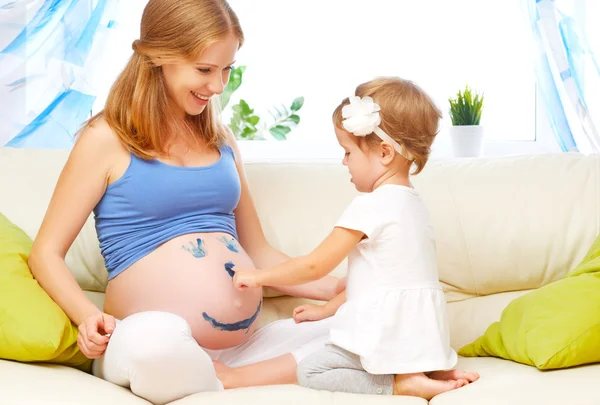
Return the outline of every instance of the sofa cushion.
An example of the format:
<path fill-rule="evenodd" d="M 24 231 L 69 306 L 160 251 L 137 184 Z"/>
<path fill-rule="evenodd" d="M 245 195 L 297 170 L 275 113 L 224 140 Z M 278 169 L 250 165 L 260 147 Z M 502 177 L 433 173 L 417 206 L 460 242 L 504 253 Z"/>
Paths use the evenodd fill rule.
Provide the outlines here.
<path fill-rule="evenodd" d="M 413 182 L 430 210 L 435 231 L 440 276 L 449 302 L 460 301 L 470 297 L 482 296 L 509 291 L 531 290 L 560 279 L 580 262 L 597 235 L 600 216 L 600 154 L 585 156 L 578 153 L 560 153 L 435 161 L 430 162 L 422 173 L 414 177 Z"/>
<path fill-rule="evenodd" d="M 0 211 L 9 218 L 31 238 L 35 238 L 46 212 L 60 174 L 71 151 L 62 149 L 36 149 L 5 147 L 0 147 L 0 154 Z M 107 282 L 107 274 L 95 230 L 93 214 L 90 214 L 82 229 L 70 247 L 65 258 L 66 263 L 80 286 L 85 290 L 103 292 Z"/>
<path fill-rule="evenodd" d="M 90 362 L 77 348 L 77 338 L 78 330 L 60 308 L 39 285 L 30 272 L 27 263 L 32 244 L 32 240 L 19 228 L 8 220 L 4 215 L 0 214 L 0 358 L 29 362 L 49 362 L 66 364 L 80 367 L 85 369 L 89 368 Z"/>
<path fill-rule="evenodd" d="M 486 329 L 494 322 L 500 320 L 502 312 L 510 302 L 532 290 L 519 291 L 499 293 L 486 296 L 471 298 L 461 301 L 447 303 L 447 314 L 450 327 L 450 341 L 451 347 L 457 351 L 462 347 L 472 342 L 485 333 Z"/>
<path fill-rule="evenodd" d="M 534 366 L 541 370 L 564 368 L 585 364 L 600 362 L 600 237 L 598 237 L 581 264 L 563 278 L 514 300 L 503 311 L 500 322 L 493 323 L 479 339 L 459 350 L 461 356 L 495 356 Z"/>
<path fill-rule="evenodd" d="M 151 405 L 150 403 L 136 396 L 128 389 L 113 384 L 71 367 L 51 364 L 22 363 L 4 360 L 0 360 L 0 378 L 2 390 L 0 403 L 14 405 L 107 405 L 111 404 L 122 405 Z"/>
<path fill-rule="evenodd" d="M 254 387 L 228 390 L 217 392 L 198 393 L 173 402 L 168 405 L 278 405 L 282 404 L 289 405 L 393 405 L 428 405 L 427 401 L 419 397 L 407 396 L 377 395 L 366 395 L 309 389 L 295 385 L 276 385 L 274 386 Z"/>
<path fill-rule="evenodd" d="M 597 387 L 597 383 L 600 379 L 600 365 L 591 365 L 551 371 L 541 371 L 533 367 L 497 358 L 466 358 L 460 357 L 456 368 L 478 372 L 481 376 L 479 380 L 465 387 L 436 396 L 430 401 L 430 405 L 593 405 L 600 404 L 600 391 Z"/>

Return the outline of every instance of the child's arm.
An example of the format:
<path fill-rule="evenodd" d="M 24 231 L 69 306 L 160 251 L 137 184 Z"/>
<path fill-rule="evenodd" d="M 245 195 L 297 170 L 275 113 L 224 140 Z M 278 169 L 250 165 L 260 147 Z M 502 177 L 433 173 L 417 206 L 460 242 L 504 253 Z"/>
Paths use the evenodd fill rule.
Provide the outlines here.
<path fill-rule="evenodd" d="M 317 248 L 307 255 L 294 258 L 280 264 L 265 269 L 246 271 L 242 270 L 236 271 L 233 281 L 236 288 L 257 287 L 275 285 L 280 286 L 301 284 L 322 278 L 338 266 L 364 236 L 362 232 L 344 228 L 336 227 L 329 235 Z"/>
<path fill-rule="evenodd" d="M 335 315 L 340 306 L 346 302 L 346 290 L 344 290 L 334 298 L 328 302 L 324 306 L 325 310 L 328 315 L 328 317 L 331 316 Z"/>

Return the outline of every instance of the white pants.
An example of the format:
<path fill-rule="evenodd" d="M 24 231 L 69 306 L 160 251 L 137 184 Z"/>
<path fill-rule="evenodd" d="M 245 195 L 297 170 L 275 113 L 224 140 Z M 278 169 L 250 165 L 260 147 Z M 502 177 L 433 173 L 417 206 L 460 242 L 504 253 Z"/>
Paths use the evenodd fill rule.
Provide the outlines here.
<path fill-rule="evenodd" d="M 93 363 L 93 374 L 107 381 L 130 389 L 135 394 L 155 404 L 164 404 L 198 392 L 224 390 L 216 376 L 212 361 L 217 360 L 230 367 L 239 367 L 275 358 L 290 353 L 298 363 L 307 356 L 321 349 L 328 340 L 331 323 L 331 318 L 316 322 L 304 322 L 297 325 L 292 318 L 271 323 L 256 331 L 247 342 L 232 348 L 221 350 L 209 350 L 201 348 L 193 338 L 189 324 L 181 317 L 172 313 L 148 311 L 135 314 L 119 321 L 111 337 L 104 355 Z"/>

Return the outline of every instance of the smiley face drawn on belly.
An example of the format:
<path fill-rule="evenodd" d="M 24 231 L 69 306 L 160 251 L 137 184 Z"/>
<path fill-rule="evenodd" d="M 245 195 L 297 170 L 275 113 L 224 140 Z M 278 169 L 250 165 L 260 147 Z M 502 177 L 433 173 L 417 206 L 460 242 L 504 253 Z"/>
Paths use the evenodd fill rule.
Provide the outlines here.
<path fill-rule="evenodd" d="M 236 331 L 246 329 L 246 333 L 248 333 L 250 327 L 259 315 L 262 303 L 262 299 L 259 303 L 255 313 L 249 318 L 233 323 L 222 323 L 217 321 L 213 318 L 209 316 L 206 312 L 203 312 L 203 318 L 210 323 L 213 328 L 225 331 Z"/>
<path fill-rule="evenodd" d="M 182 245 L 182 249 L 183 249 L 190 253 L 196 258 L 201 258 L 206 256 L 206 251 L 204 248 L 204 242 L 202 239 L 198 238 L 196 240 L 197 246 L 194 246 L 193 242 L 189 242 L 190 247 L 188 247 L 184 245 Z"/>

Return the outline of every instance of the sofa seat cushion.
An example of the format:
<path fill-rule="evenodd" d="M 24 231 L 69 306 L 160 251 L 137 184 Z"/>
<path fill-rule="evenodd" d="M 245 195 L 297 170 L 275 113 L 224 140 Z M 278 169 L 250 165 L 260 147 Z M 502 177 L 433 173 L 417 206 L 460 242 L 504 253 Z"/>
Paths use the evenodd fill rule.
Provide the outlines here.
<path fill-rule="evenodd" d="M 16 362 L 0 360 L 0 380 L 2 384 L 1 402 L 13 405 L 30 405 L 34 404 L 55 405 L 104 405 L 108 404 L 129 405 L 149 405 L 150 403 L 132 394 L 130 390 L 107 382 L 78 370 L 58 365 L 27 364 Z M 259 405 L 279 405 L 284 403 L 288 405 L 329 405 L 333 404 L 364 405 L 365 395 L 360 395 L 312 390 L 293 385 L 278 386 L 256 387 L 195 394 L 169 404 L 172 405 L 221 405 L 230 404 Z M 419 398 L 409 397 L 371 396 L 368 404 L 377 405 L 427 405 L 427 401 Z"/>
<path fill-rule="evenodd" d="M 564 370 L 540 371 L 532 367 L 496 358 L 459 358 L 458 368 L 478 371 L 482 376 L 477 382 L 458 390 L 437 396 L 431 401 L 431 405 L 528 405 L 533 404 L 556 405 L 572 404 L 583 405 L 596 405 L 600 403 L 600 391 L 596 387 L 600 377 L 600 365 L 582 366 Z M 2 401 L 14 405 L 42 404 L 47 405 L 104 405 L 108 404 L 131 405 L 150 405 L 146 401 L 132 394 L 128 389 L 117 386 L 70 367 L 55 365 L 29 364 L 0 360 L 0 380 L 2 384 Z M 215 404 L 276 405 L 283 403 L 287 405 L 329 405 L 333 404 L 360 405 L 365 403 L 366 396 L 311 390 L 296 386 L 286 385 L 229 390 L 224 392 L 195 394 L 174 402 L 169 405 L 211 405 Z M 385 404 L 406 405 L 427 405 L 425 400 L 410 397 L 368 396 L 369 405 Z"/>
<path fill-rule="evenodd" d="M 282 385 L 278 386 L 254 387 L 228 390 L 221 392 L 201 393 L 192 395 L 177 401 L 173 401 L 170 405 L 278 405 L 284 404 L 289 405 L 391 405 L 428 405 L 427 401 L 421 398 L 404 396 L 380 395 L 365 395 L 314 390 L 294 385 Z"/>
<path fill-rule="evenodd" d="M 600 365 L 595 364 L 559 370 L 541 371 L 533 367 L 506 360 L 491 357 L 483 358 L 460 358 L 456 368 L 479 372 L 481 377 L 478 381 L 460 389 L 439 395 L 431 400 L 430 405 L 531 405 L 535 404 L 552 405 L 595 405 L 600 404 L 600 391 L 597 387 L 600 380 Z"/>
<path fill-rule="evenodd" d="M 54 405 L 105 405 L 109 404 L 128 405 L 149 405 L 150 403 L 134 395 L 128 389 L 114 385 L 77 369 L 61 365 L 34 363 L 23 363 L 5 360 L 0 360 L 1 403 L 15 405 L 31 405 L 35 404 Z"/>

